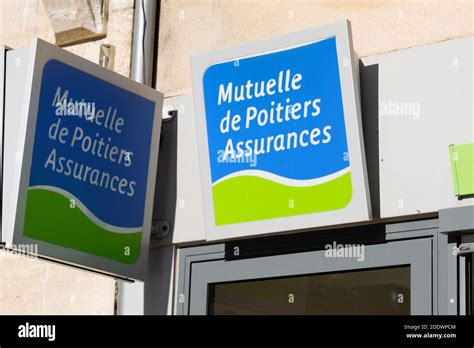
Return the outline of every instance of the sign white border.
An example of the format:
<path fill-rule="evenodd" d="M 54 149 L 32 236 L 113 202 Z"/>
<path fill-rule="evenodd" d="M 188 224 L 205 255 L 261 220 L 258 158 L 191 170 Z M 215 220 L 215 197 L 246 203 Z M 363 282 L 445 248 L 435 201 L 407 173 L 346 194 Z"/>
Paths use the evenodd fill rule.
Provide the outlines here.
<path fill-rule="evenodd" d="M 278 232 L 299 230 L 355 222 L 365 221 L 371 219 L 371 210 L 367 174 L 360 107 L 358 60 L 353 53 L 350 22 L 346 20 L 340 22 L 237 46 L 226 48 L 203 54 L 196 55 L 191 58 L 192 76 L 200 169 L 203 198 L 203 206 L 206 234 L 207 241 L 258 235 Z M 210 167 L 203 87 L 203 77 L 206 70 L 212 65 L 219 63 L 267 53 L 310 43 L 335 36 L 338 59 L 346 132 L 350 162 L 353 194 L 350 202 L 344 209 L 315 213 L 218 226 L 215 225 Z"/>
<path fill-rule="evenodd" d="M 18 193 L 13 240 L 14 244 L 37 244 L 39 254 L 66 262 L 112 274 L 135 279 L 145 279 L 147 274 L 149 245 L 153 204 L 162 116 L 163 94 L 151 88 L 103 68 L 87 60 L 39 39 L 34 39 L 29 48 L 28 67 L 19 138 L 18 137 L 17 153 L 24 156 L 16 164 L 16 173 L 20 173 L 19 187 L 14 187 Z M 114 85 L 120 87 L 155 103 L 155 109 L 147 181 L 147 186 L 140 258 L 134 263 L 129 265 L 112 260 L 23 236 L 23 227 L 32 158 L 40 91 L 44 66 L 50 59 L 55 59 Z"/>

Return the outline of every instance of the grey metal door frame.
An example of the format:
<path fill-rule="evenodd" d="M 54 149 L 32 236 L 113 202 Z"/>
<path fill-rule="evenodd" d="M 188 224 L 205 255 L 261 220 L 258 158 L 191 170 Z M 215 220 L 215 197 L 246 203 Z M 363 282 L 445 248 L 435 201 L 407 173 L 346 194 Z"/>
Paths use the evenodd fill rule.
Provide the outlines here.
<path fill-rule="evenodd" d="M 464 283 L 464 269 L 463 258 L 458 257 L 452 252 L 456 249 L 457 241 L 451 238 L 440 227 L 440 222 L 438 218 L 427 220 L 404 221 L 387 223 L 385 230 L 387 243 L 398 241 L 412 241 L 420 239 L 429 241 L 433 244 L 430 259 L 432 263 L 431 273 L 432 281 L 432 287 L 430 292 L 432 300 L 432 314 L 437 315 L 441 314 L 446 315 L 466 314 L 463 309 L 465 292 L 462 287 Z M 173 314 L 186 315 L 190 313 L 190 293 L 192 268 L 193 264 L 210 260 L 224 260 L 225 254 L 225 243 L 196 246 L 178 248 L 176 263 L 175 304 Z M 450 219 L 454 222 L 460 220 Z"/>
<path fill-rule="evenodd" d="M 211 244 L 213 245 L 208 245 L 184 248 L 178 249 L 176 266 L 177 272 L 176 277 L 177 289 L 175 299 L 174 314 L 181 315 L 185 315 L 189 314 L 191 273 L 192 265 L 198 262 L 205 262 L 211 260 L 220 260 L 224 259 L 225 253 L 225 244 Z"/>
<path fill-rule="evenodd" d="M 353 258 L 329 258 L 325 256 L 325 250 L 321 250 L 294 254 L 288 254 L 232 261 L 218 260 L 193 263 L 191 267 L 191 278 L 189 298 L 189 314 L 198 315 L 207 314 L 208 290 L 208 285 L 212 283 L 269 278 L 287 276 L 367 269 L 403 265 L 410 265 L 411 314 L 432 314 L 432 242 L 428 239 L 418 239 L 409 241 L 399 241 L 375 245 L 365 246 L 365 260 L 360 262 Z"/>

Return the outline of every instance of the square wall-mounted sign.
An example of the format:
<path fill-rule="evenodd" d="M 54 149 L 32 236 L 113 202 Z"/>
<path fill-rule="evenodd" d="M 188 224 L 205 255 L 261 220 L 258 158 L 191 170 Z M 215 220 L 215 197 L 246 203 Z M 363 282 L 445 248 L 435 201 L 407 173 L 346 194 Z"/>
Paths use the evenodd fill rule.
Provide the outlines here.
<path fill-rule="evenodd" d="M 143 279 L 146 273 L 160 133 L 163 95 L 153 89 L 121 76 L 46 42 L 37 39 L 28 47 L 27 58 L 22 64 L 26 64 L 26 74 L 23 113 L 9 116 L 8 143 L 17 155 L 14 163 L 5 164 L 16 171 L 11 177 L 11 209 L 6 215 L 9 221 L 2 227 L 12 233 L 12 245 L 36 244 L 40 255 L 125 277 Z"/>
<path fill-rule="evenodd" d="M 357 60 L 352 50 L 350 23 L 345 21 L 316 28 L 194 56 L 192 60 L 193 91 L 195 100 L 199 158 L 207 239 L 212 240 L 296 230 L 368 220 L 371 216 L 361 119 Z"/>

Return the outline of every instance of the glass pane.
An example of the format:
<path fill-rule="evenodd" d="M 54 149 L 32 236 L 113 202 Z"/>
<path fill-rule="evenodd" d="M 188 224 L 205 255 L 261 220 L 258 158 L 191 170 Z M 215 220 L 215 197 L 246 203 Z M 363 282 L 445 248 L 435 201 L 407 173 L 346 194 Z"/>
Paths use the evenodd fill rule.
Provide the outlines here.
<path fill-rule="evenodd" d="M 357 315 L 382 314 L 393 315 L 410 315 L 410 266 L 397 267 L 299 276 L 269 279 L 210 284 L 209 289 L 208 313 L 216 315 L 303 315 L 324 315 L 328 314 Z"/>

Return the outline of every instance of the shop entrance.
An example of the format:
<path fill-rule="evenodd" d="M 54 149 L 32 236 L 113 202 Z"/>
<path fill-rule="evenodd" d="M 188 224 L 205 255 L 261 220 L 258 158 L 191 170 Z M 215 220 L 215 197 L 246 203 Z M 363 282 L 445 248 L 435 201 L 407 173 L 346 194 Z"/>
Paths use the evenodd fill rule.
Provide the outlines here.
<path fill-rule="evenodd" d="M 210 246 L 217 251 L 205 254 L 205 259 L 195 263 L 191 258 L 186 259 L 190 266 L 189 291 L 185 294 L 178 294 L 189 298 L 184 313 L 193 314 L 226 315 L 276 315 L 280 314 L 301 315 L 326 315 L 339 314 L 343 315 L 374 314 L 399 315 L 408 314 L 432 314 L 432 240 L 427 238 L 409 240 L 395 241 L 380 244 L 364 246 L 363 254 L 352 255 L 348 254 L 332 255 L 324 250 L 233 260 L 229 261 L 222 258 L 223 254 L 218 245 Z"/>

